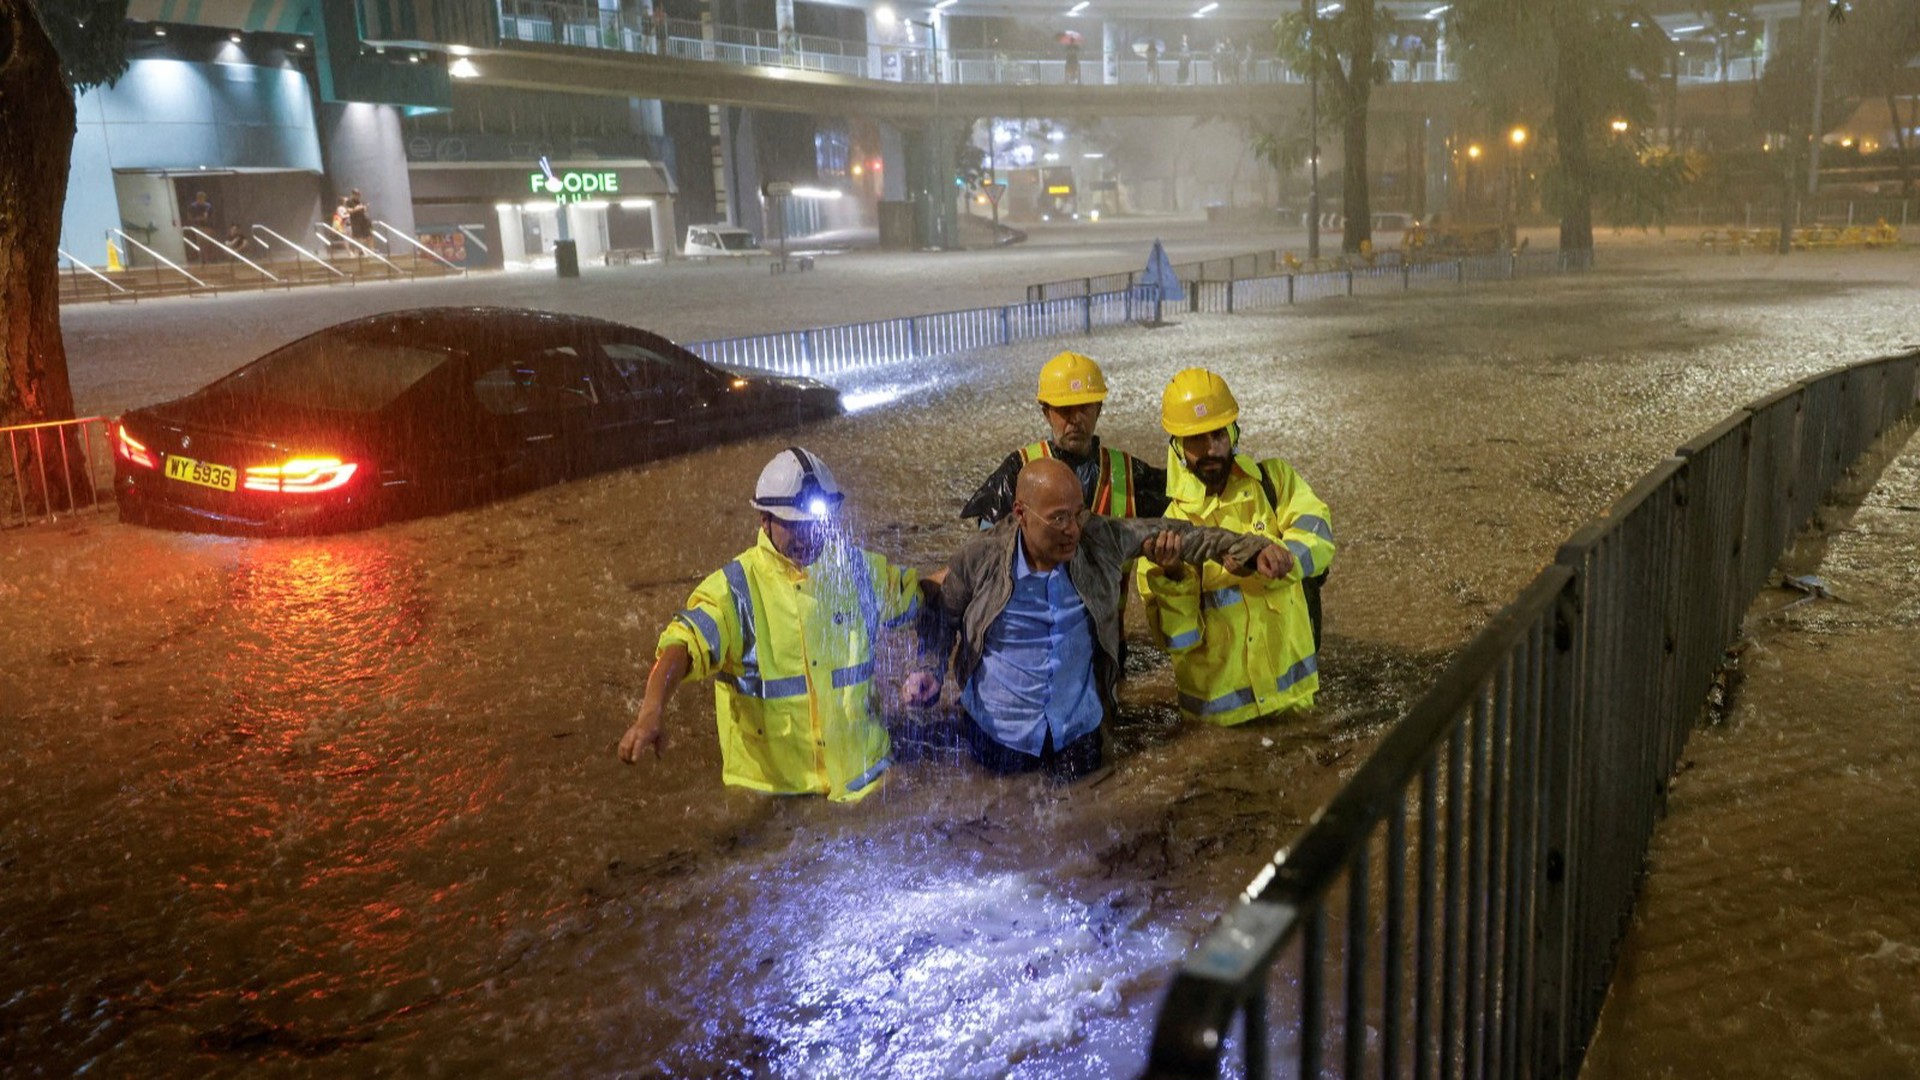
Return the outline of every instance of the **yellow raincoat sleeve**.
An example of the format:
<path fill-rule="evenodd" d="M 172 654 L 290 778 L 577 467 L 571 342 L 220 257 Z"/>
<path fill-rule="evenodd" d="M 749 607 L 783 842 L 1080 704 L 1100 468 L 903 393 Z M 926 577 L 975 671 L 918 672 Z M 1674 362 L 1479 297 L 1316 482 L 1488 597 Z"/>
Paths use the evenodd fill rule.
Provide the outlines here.
<path fill-rule="evenodd" d="M 1283 460 L 1269 459 L 1261 465 L 1274 482 L 1282 542 L 1293 555 L 1295 564 L 1286 580 L 1297 581 L 1323 573 L 1331 566 L 1336 548 L 1329 509 L 1299 474 Z"/>
<path fill-rule="evenodd" d="M 730 666 L 737 667 L 743 639 L 737 606 L 724 571 L 716 571 L 701 582 L 689 597 L 684 609 L 674 615 L 660 635 L 655 656 L 675 644 L 686 646 L 690 660 L 689 679 L 704 679 Z"/>
<path fill-rule="evenodd" d="M 921 598 L 918 573 L 914 569 L 896 566 L 883 556 L 868 551 L 866 555 L 874 585 L 880 625 L 887 630 L 911 625 L 920 616 Z"/>
<path fill-rule="evenodd" d="M 1173 653 L 1190 649 L 1199 644 L 1201 637 L 1201 573 L 1198 567 L 1188 565 L 1181 580 L 1172 580 L 1161 567 L 1144 558 L 1139 561 L 1136 576 L 1138 588 L 1145 601 L 1145 617 L 1157 644 Z"/>

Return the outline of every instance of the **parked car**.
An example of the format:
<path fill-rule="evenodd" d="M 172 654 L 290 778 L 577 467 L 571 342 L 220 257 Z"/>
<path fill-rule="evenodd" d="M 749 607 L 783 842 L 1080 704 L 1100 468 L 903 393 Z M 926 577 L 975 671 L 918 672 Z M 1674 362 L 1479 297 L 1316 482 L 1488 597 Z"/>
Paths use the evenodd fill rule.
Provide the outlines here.
<path fill-rule="evenodd" d="M 759 244 L 753 233 L 746 229 L 727 225 L 689 226 L 685 237 L 684 252 L 685 257 L 748 257 L 768 254 Z"/>
<path fill-rule="evenodd" d="M 592 318 L 518 309 L 434 308 L 387 313 L 336 325 L 281 347 L 183 398 L 129 411 L 115 423 L 115 486 L 122 520 L 189 529 L 256 534 L 326 531 L 450 509 L 570 478 L 840 414 L 838 391 L 812 380 L 726 371 L 651 332 Z"/>

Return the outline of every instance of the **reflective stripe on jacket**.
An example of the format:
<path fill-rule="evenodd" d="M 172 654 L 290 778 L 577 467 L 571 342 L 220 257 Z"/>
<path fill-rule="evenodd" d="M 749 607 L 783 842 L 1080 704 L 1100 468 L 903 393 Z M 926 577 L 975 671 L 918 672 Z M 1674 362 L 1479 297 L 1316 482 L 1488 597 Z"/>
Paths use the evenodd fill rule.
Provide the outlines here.
<path fill-rule="evenodd" d="M 1142 562 L 1138 572 L 1140 591 L 1147 601 L 1147 619 L 1158 641 L 1171 652 L 1181 712 L 1225 726 L 1311 703 L 1318 687 L 1317 656 L 1301 581 L 1328 568 L 1335 549 L 1328 508 L 1289 465 L 1274 458 L 1260 464 L 1247 455 L 1236 455 L 1234 474 L 1216 499 L 1186 467 L 1176 445 L 1170 452 L 1168 518 L 1278 538 L 1292 553 L 1295 565 L 1284 578 L 1270 581 L 1257 575 L 1238 577 L 1211 563 L 1172 582 L 1152 563 Z M 1259 477 L 1263 466 L 1274 484 L 1277 506 L 1269 503 Z"/>
<path fill-rule="evenodd" d="M 677 643 L 688 648 L 691 678 L 713 676 L 724 782 L 767 792 L 825 794 L 837 802 L 864 798 L 889 763 L 890 742 L 873 706 L 874 642 L 880 629 L 902 626 L 918 615 L 918 576 L 912 569 L 895 567 L 882 556 L 839 543 L 830 544 L 811 567 L 799 568 L 778 552 L 763 529 L 755 547 L 704 579 L 659 637 L 659 651 Z"/>
<path fill-rule="evenodd" d="M 1132 485 L 1132 460 L 1124 451 L 1108 448 L 1099 449 L 1100 457 L 1100 473 L 1088 501 L 1088 509 L 1097 514 L 1119 517 L 1136 517 L 1136 508 Z M 1020 453 L 1023 463 L 1054 456 L 1050 441 L 1039 441 L 1023 447 Z"/>

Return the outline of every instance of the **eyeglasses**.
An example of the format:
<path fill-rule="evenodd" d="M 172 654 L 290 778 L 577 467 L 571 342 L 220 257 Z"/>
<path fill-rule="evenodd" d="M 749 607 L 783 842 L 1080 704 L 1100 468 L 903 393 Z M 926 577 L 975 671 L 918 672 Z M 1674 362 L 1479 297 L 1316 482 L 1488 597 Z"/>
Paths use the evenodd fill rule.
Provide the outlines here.
<path fill-rule="evenodd" d="M 1063 510 L 1044 516 L 1039 519 L 1050 528 L 1057 532 L 1065 533 L 1083 524 L 1089 515 L 1088 511 L 1083 508 L 1071 511 Z"/>

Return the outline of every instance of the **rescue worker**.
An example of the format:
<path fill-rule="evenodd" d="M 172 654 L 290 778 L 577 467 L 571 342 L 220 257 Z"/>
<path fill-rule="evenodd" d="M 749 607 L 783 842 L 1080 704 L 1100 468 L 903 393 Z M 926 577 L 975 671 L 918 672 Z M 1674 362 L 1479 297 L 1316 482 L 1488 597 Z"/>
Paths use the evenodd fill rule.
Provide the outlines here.
<path fill-rule="evenodd" d="M 649 747 L 658 757 L 666 742 L 661 716 L 668 698 L 687 677 L 713 677 L 725 783 L 771 793 L 822 794 L 834 801 L 856 801 L 871 792 L 890 763 L 891 744 L 873 699 L 874 645 L 880 629 L 900 626 L 917 617 L 921 593 L 915 570 L 893 566 L 885 557 L 856 548 L 834 529 L 842 493 L 826 464 L 804 448 L 790 447 L 774 457 L 761 472 L 751 504 L 761 513 L 757 544 L 702 581 L 662 632 L 637 718 L 619 742 L 619 756 L 630 765 Z M 938 694 L 938 679 L 918 671 L 902 689 L 909 704 L 924 704 L 916 695 Z"/>
<path fill-rule="evenodd" d="M 1271 538 L 1164 520 L 1124 520 L 1086 512 L 1078 478 L 1063 462 L 1043 458 L 1026 465 L 1018 475 L 1013 516 L 964 544 L 946 569 L 933 574 L 944 635 L 958 635 L 959 736 L 980 764 L 998 774 L 1042 769 L 1057 780 L 1082 777 L 1103 766 L 1103 721 L 1111 715 L 1121 659 L 1121 601 L 1130 560 L 1142 556 L 1165 568 L 1216 559 L 1238 572 L 1278 576 L 1293 560 Z"/>
<path fill-rule="evenodd" d="M 1165 471 L 1115 449 L 1103 448 L 1095 431 L 1108 392 L 1101 369 L 1093 359 L 1068 350 L 1055 356 L 1040 370 L 1037 397 L 1052 437 L 1011 452 L 969 499 L 960 513 L 963 518 L 978 518 L 983 529 L 1006 517 L 1013 508 L 1016 479 L 1025 463 L 1043 458 L 1056 458 L 1066 463 L 1080 479 L 1085 505 L 1097 514 L 1119 517 L 1160 517 L 1166 508 Z"/>
<path fill-rule="evenodd" d="M 1181 566 L 1140 565 L 1138 578 L 1152 632 L 1171 655 L 1182 714 L 1227 726 L 1310 705 L 1318 688 L 1318 582 L 1332 561 L 1335 548 L 1328 507 L 1290 465 L 1276 458 L 1259 461 L 1239 451 L 1238 404 L 1221 376 L 1197 367 L 1175 374 L 1163 394 L 1162 423 L 1169 436 L 1168 518 L 1272 537 L 1282 542 L 1290 565 L 1277 579 L 1237 578 L 1212 565 L 1193 573 Z"/>

